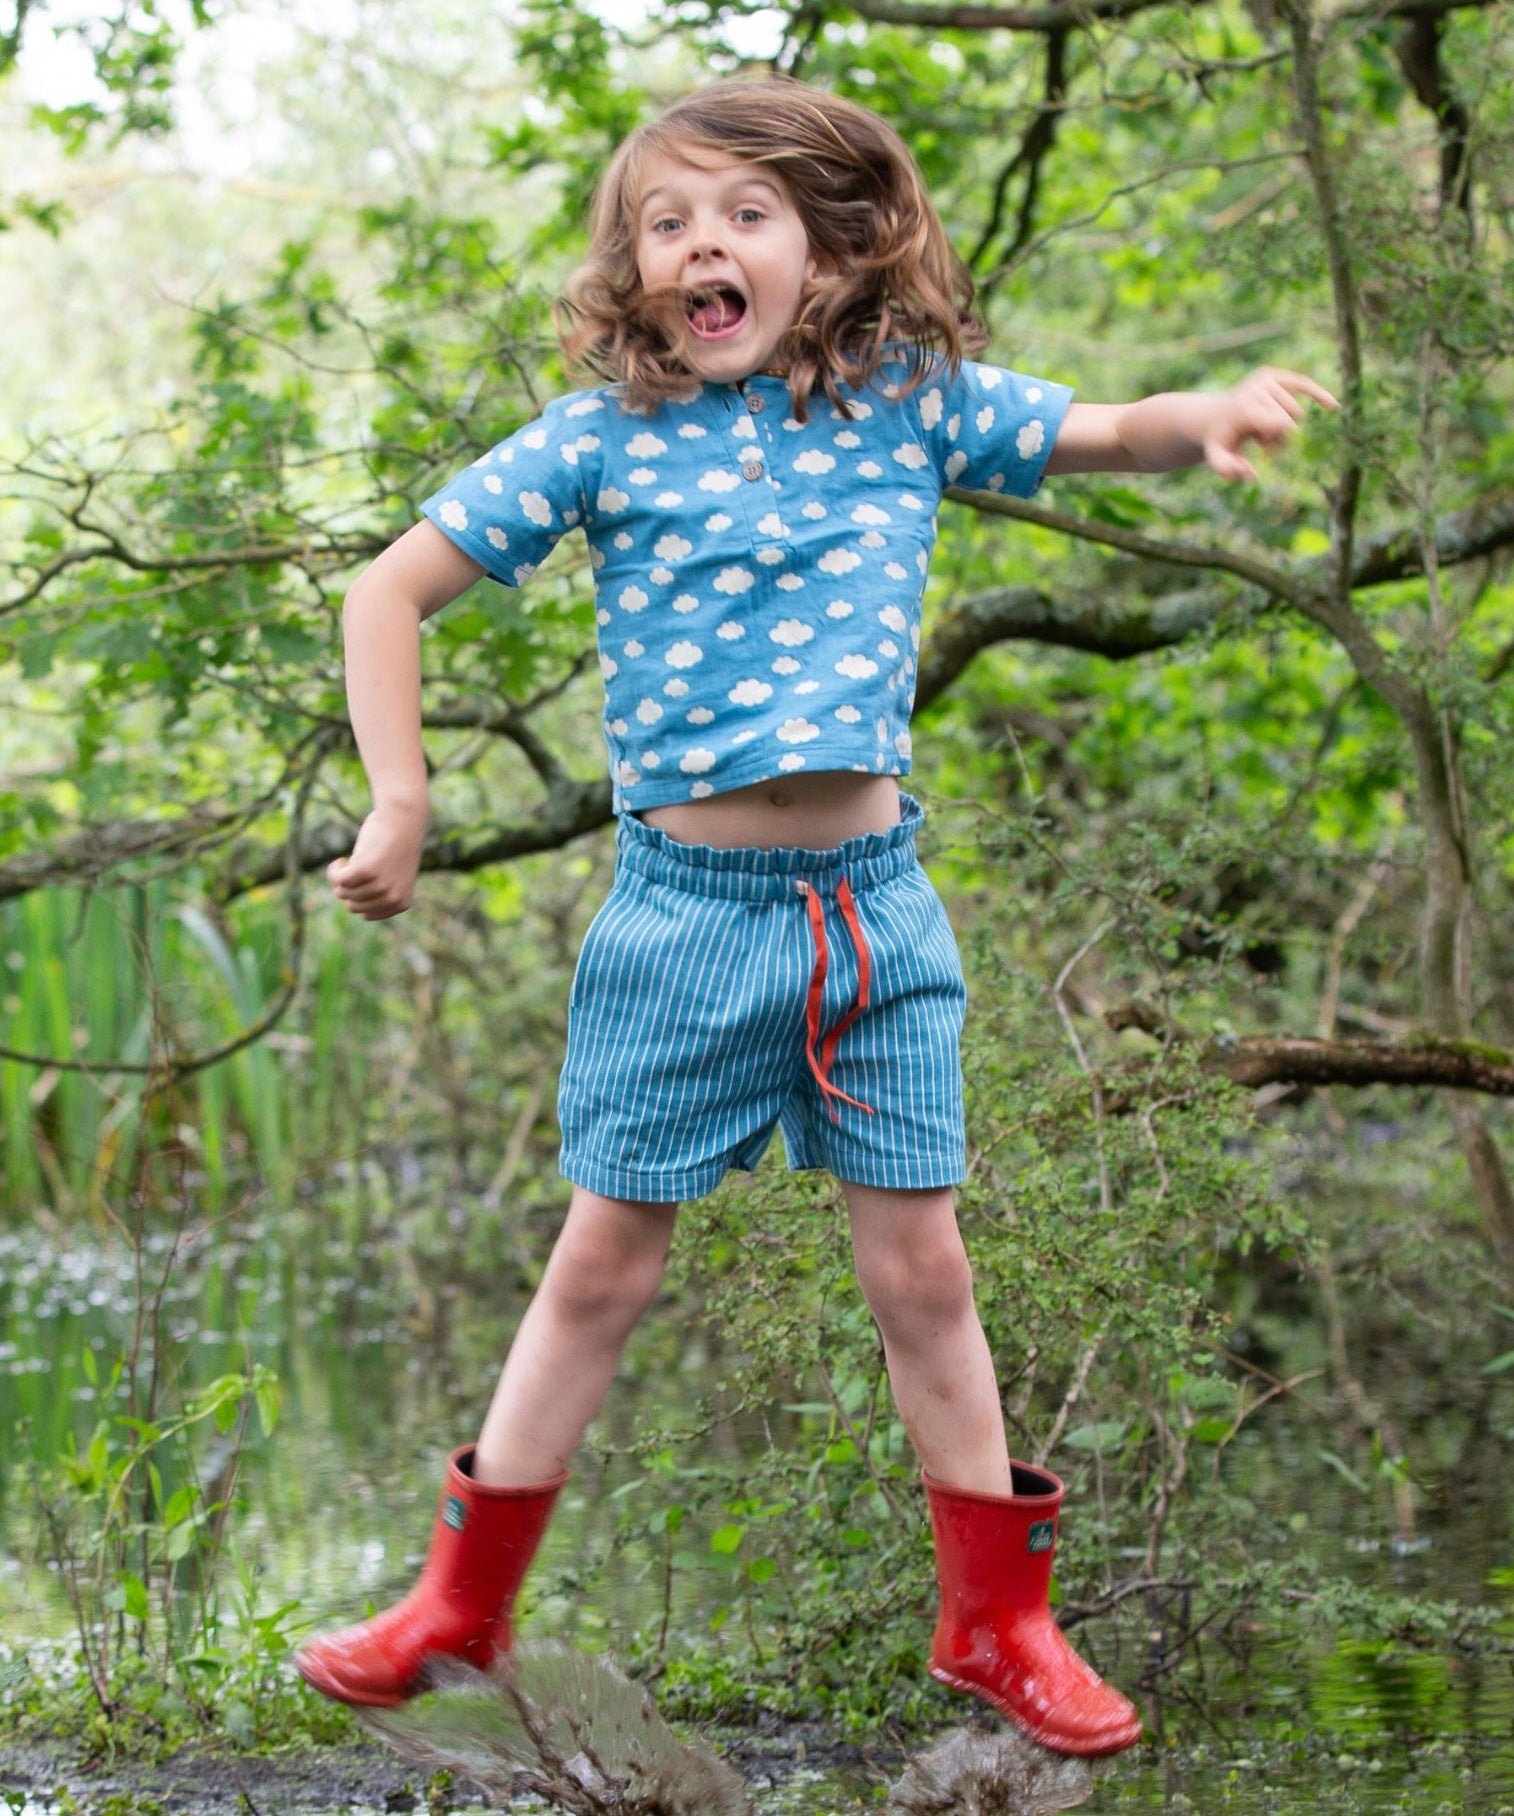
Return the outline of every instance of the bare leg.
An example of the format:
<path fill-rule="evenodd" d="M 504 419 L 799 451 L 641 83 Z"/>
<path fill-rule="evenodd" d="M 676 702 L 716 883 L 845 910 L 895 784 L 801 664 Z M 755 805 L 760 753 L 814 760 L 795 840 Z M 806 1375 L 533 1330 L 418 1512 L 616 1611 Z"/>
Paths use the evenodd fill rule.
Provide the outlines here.
<path fill-rule="evenodd" d="M 991 1355 L 973 1300 L 971 1268 L 957 1227 L 953 1194 L 949 1188 L 926 1192 L 891 1190 L 841 1182 L 848 1204 L 858 1281 L 881 1331 L 894 1400 L 922 1463 L 933 1478 L 954 1487 L 994 1494 L 1010 1494 L 1011 1482 L 1001 1406 Z"/>
<path fill-rule="evenodd" d="M 541 1284 L 519 1326 L 479 1437 L 473 1467 L 474 1478 L 485 1485 L 518 1487 L 545 1481 L 564 1468 L 606 1393 L 626 1339 L 657 1292 L 663 1276 L 677 1205 L 614 1200 L 575 1187 L 566 1219 Z"/>

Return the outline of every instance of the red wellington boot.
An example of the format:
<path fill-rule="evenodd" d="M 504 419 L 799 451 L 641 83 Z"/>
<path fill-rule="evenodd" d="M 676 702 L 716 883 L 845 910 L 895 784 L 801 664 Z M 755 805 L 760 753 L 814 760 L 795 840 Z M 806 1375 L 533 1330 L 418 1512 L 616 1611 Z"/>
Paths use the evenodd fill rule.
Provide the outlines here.
<path fill-rule="evenodd" d="M 941 1610 L 932 1649 L 931 1673 L 938 1681 L 986 1700 L 1039 1743 L 1060 1753 L 1090 1756 L 1114 1753 L 1134 1745 L 1141 1735 L 1141 1720 L 1130 1702 L 1108 1685 L 1074 1652 L 1050 1614 L 1048 1595 L 1063 1482 L 1049 1472 L 1012 1462 L 1012 1495 L 1000 1496 L 950 1488 L 921 1472 L 930 1503 L 941 1595 Z"/>
<path fill-rule="evenodd" d="M 439 1504 L 429 1556 L 417 1585 L 401 1602 L 368 1621 L 310 1641 L 297 1652 L 294 1663 L 303 1677 L 322 1694 L 349 1704 L 393 1707 L 424 1688 L 425 1662 L 437 1655 L 461 1658 L 483 1669 L 510 1647 L 512 1604 L 568 1473 L 525 1488 L 481 1486 L 472 1479 L 472 1446 L 453 1452 Z"/>

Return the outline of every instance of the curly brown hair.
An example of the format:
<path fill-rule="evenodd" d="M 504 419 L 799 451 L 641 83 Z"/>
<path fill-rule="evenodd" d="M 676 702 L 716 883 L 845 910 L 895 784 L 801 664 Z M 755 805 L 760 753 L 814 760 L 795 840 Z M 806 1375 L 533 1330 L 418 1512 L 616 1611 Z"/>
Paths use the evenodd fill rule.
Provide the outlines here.
<path fill-rule="evenodd" d="M 798 420 L 805 421 L 816 384 L 841 409 L 840 383 L 861 389 L 876 375 L 890 345 L 906 345 L 911 369 L 905 390 L 921 382 L 930 352 L 943 355 L 952 365 L 986 346 L 988 335 L 974 307 L 974 281 L 947 237 L 909 149 L 894 129 L 865 108 L 788 77 L 722 81 L 685 97 L 622 142 L 599 184 L 591 213 L 589 254 L 572 276 L 554 313 L 567 365 L 625 385 L 629 406 L 643 411 L 690 389 L 688 291 L 678 286 L 644 290 L 637 267 L 637 213 L 648 154 L 678 155 L 695 146 L 766 166 L 784 186 L 800 214 L 820 271 L 804 288 L 795 322 L 778 348 Z"/>

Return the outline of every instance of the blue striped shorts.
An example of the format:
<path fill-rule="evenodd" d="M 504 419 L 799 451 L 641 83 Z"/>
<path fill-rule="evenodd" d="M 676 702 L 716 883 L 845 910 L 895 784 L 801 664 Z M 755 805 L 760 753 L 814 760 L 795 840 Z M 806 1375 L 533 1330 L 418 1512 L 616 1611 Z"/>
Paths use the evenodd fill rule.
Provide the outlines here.
<path fill-rule="evenodd" d="M 568 1046 L 560 1083 L 561 1171 L 569 1181 L 607 1196 L 657 1203 L 696 1198 L 714 1189 L 730 1167 L 754 1168 L 780 1125 L 790 1168 L 826 1167 L 842 1180 L 896 1189 L 937 1189 L 966 1177 L 959 1041 L 966 995 L 955 939 L 941 902 L 915 855 L 920 805 L 905 795 L 899 825 L 825 850 L 720 848 L 681 843 L 630 815 L 620 817 L 615 885 L 587 933 L 570 994 Z"/>

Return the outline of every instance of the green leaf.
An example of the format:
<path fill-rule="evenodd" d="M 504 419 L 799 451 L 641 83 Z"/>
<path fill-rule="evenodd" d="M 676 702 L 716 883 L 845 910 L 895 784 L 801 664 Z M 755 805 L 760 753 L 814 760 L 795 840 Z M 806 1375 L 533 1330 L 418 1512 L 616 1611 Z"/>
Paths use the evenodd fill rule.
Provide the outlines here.
<path fill-rule="evenodd" d="M 710 1551 L 717 1555 L 733 1555 L 739 1547 L 744 1536 L 745 1527 L 734 1524 L 724 1524 L 711 1535 L 710 1544 Z"/>

